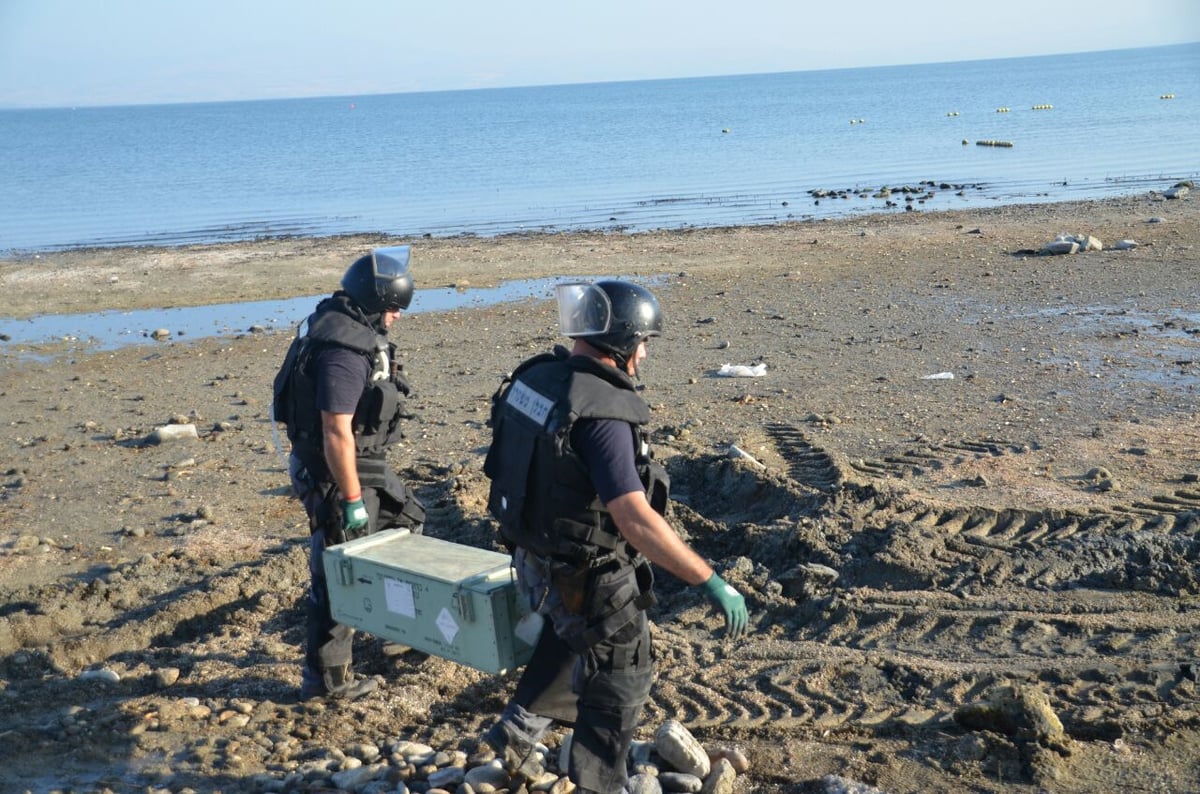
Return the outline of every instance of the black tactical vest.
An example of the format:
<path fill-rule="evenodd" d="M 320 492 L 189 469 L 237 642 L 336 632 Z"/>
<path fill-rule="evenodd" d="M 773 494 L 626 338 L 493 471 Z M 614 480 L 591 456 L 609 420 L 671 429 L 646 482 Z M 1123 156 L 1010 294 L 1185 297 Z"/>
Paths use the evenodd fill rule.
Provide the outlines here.
<path fill-rule="evenodd" d="M 297 455 L 315 479 L 327 481 L 330 477 L 324 458 L 322 422 L 316 401 L 317 383 L 316 362 L 321 351 L 331 346 L 337 346 L 361 353 L 372 367 L 370 378 L 357 405 L 352 423 L 359 460 L 383 457 L 387 446 L 400 437 L 400 422 L 403 417 L 400 386 L 403 382 L 395 357 L 395 346 L 389 343 L 385 334 L 378 334 L 341 294 L 321 302 L 308 320 L 308 332 L 294 341 L 279 375 L 285 386 L 276 388 L 276 416 L 287 423 L 287 434 Z"/>
<path fill-rule="evenodd" d="M 652 459 L 645 430 L 650 411 L 625 373 L 585 356 L 571 356 L 560 346 L 552 354 L 544 354 L 525 361 L 501 386 L 492 399 L 493 442 L 485 461 L 485 473 L 492 479 L 488 510 L 499 520 L 503 538 L 509 546 L 521 546 L 538 555 L 568 562 L 596 564 L 617 554 L 633 558 L 634 553 L 626 548 L 612 519 L 598 498 L 583 460 L 571 445 L 571 431 L 581 419 L 612 419 L 628 422 L 634 435 L 637 469 L 653 508 L 664 513 L 670 484 L 665 469 Z"/>

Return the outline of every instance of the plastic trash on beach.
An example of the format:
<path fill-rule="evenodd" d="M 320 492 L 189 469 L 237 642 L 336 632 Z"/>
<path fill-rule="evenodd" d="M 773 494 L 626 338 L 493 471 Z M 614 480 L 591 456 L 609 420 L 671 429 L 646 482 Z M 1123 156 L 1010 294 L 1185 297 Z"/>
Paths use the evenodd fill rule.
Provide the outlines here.
<path fill-rule="evenodd" d="M 192 423 L 185 424 L 168 424 L 157 428 L 144 438 L 144 442 L 151 445 L 156 445 L 174 441 L 199 438 L 196 425 Z"/>
<path fill-rule="evenodd" d="M 766 363 L 761 363 L 754 365 L 735 365 L 726 363 L 717 371 L 717 375 L 723 377 L 761 377 L 766 375 Z"/>
<path fill-rule="evenodd" d="M 927 380 L 954 380 L 954 375 L 952 372 L 947 371 L 943 372 L 940 372 L 924 376 L 922 379 Z"/>

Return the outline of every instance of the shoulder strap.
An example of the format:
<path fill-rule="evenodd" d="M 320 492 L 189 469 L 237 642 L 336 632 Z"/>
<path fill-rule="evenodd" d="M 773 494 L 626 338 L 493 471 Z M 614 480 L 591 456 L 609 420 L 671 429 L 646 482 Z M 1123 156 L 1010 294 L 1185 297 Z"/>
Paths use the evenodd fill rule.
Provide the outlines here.
<path fill-rule="evenodd" d="M 374 330 L 337 311 L 315 312 L 309 319 L 308 336 L 314 339 L 339 345 L 373 357 L 380 337 Z"/>

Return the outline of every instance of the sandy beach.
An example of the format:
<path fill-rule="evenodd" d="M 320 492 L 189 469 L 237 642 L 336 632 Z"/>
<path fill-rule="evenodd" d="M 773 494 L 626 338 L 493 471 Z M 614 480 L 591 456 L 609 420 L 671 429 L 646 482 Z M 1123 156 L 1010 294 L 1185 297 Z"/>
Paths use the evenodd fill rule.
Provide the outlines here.
<path fill-rule="evenodd" d="M 702 597 L 660 572 L 654 631 L 659 671 L 640 739 L 675 717 L 708 748 L 739 748 L 750 762 L 732 792 L 1188 792 L 1200 787 L 1200 277 L 1200 204 L 1149 194 L 1116 199 L 936 213 L 910 212 L 774 226 L 619 234 L 586 233 L 401 240 L 381 237 L 302 238 L 171 248 L 88 249 L 0 260 L 7 318 L 268 300 L 332 292 L 349 261 L 378 244 L 411 243 L 417 287 L 472 289 L 516 279 L 602 274 L 653 278 L 668 321 L 642 374 L 658 454 L 673 476 L 672 523 L 749 599 L 751 636 L 730 643 Z M 297 703 L 308 524 L 288 485 L 268 416 L 270 385 L 289 335 L 248 330 L 231 337 L 149 339 L 109 352 L 68 340 L 36 347 L 0 343 L 0 472 L 0 765 L 12 791 L 375 791 L 430 790 L 430 770 L 403 757 L 396 742 L 415 741 L 469 767 L 487 760 L 475 745 L 516 682 L 359 636 L 355 666 L 384 684 L 356 703 Z M 407 438 L 389 457 L 429 507 L 428 535 L 495 549 L 483 475 L 488 399 L 508 369 L 559 341 L 551 303 L 524 301 L 402 317 L 393 332 L 414 388 Z M 1060 233 L 1096 237 L 1104 248 L 1057 257 L 1037 254 Z M 149 444 L 156 427 L 195 424 L 196 439 Z M 719 377 L 722 364 L 766 365 L 762 378 Z M 374 768 L 354 781 L 333 774 Z"/>

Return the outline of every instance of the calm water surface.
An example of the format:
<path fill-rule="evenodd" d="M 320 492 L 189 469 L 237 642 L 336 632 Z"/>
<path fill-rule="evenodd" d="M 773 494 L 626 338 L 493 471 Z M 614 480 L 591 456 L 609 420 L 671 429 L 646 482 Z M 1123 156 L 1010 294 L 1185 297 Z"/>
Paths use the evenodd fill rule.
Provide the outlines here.
<path fill-rule="evenodd" d="M 771 222 L 884 210 L 883 201 L 860 197 L 813 202 L 812 190 L 874 189 L 929 181 L 950 184 L 920 205 L 922 209 L 1105 196 L 1161 189 L 1200 172 L 1200 44 L 1134 50 L 943 64 L 545 87 L 186 105 L 0 111 L 0 252 L 52 250 L 85 245 L 176 244 L 276 236 L 377 232 L 400 235 L 496 234 L 522 230 L 644 229 Z M 1012 148 L 975 146 L 978 140 L 1011 140 Z"/>

